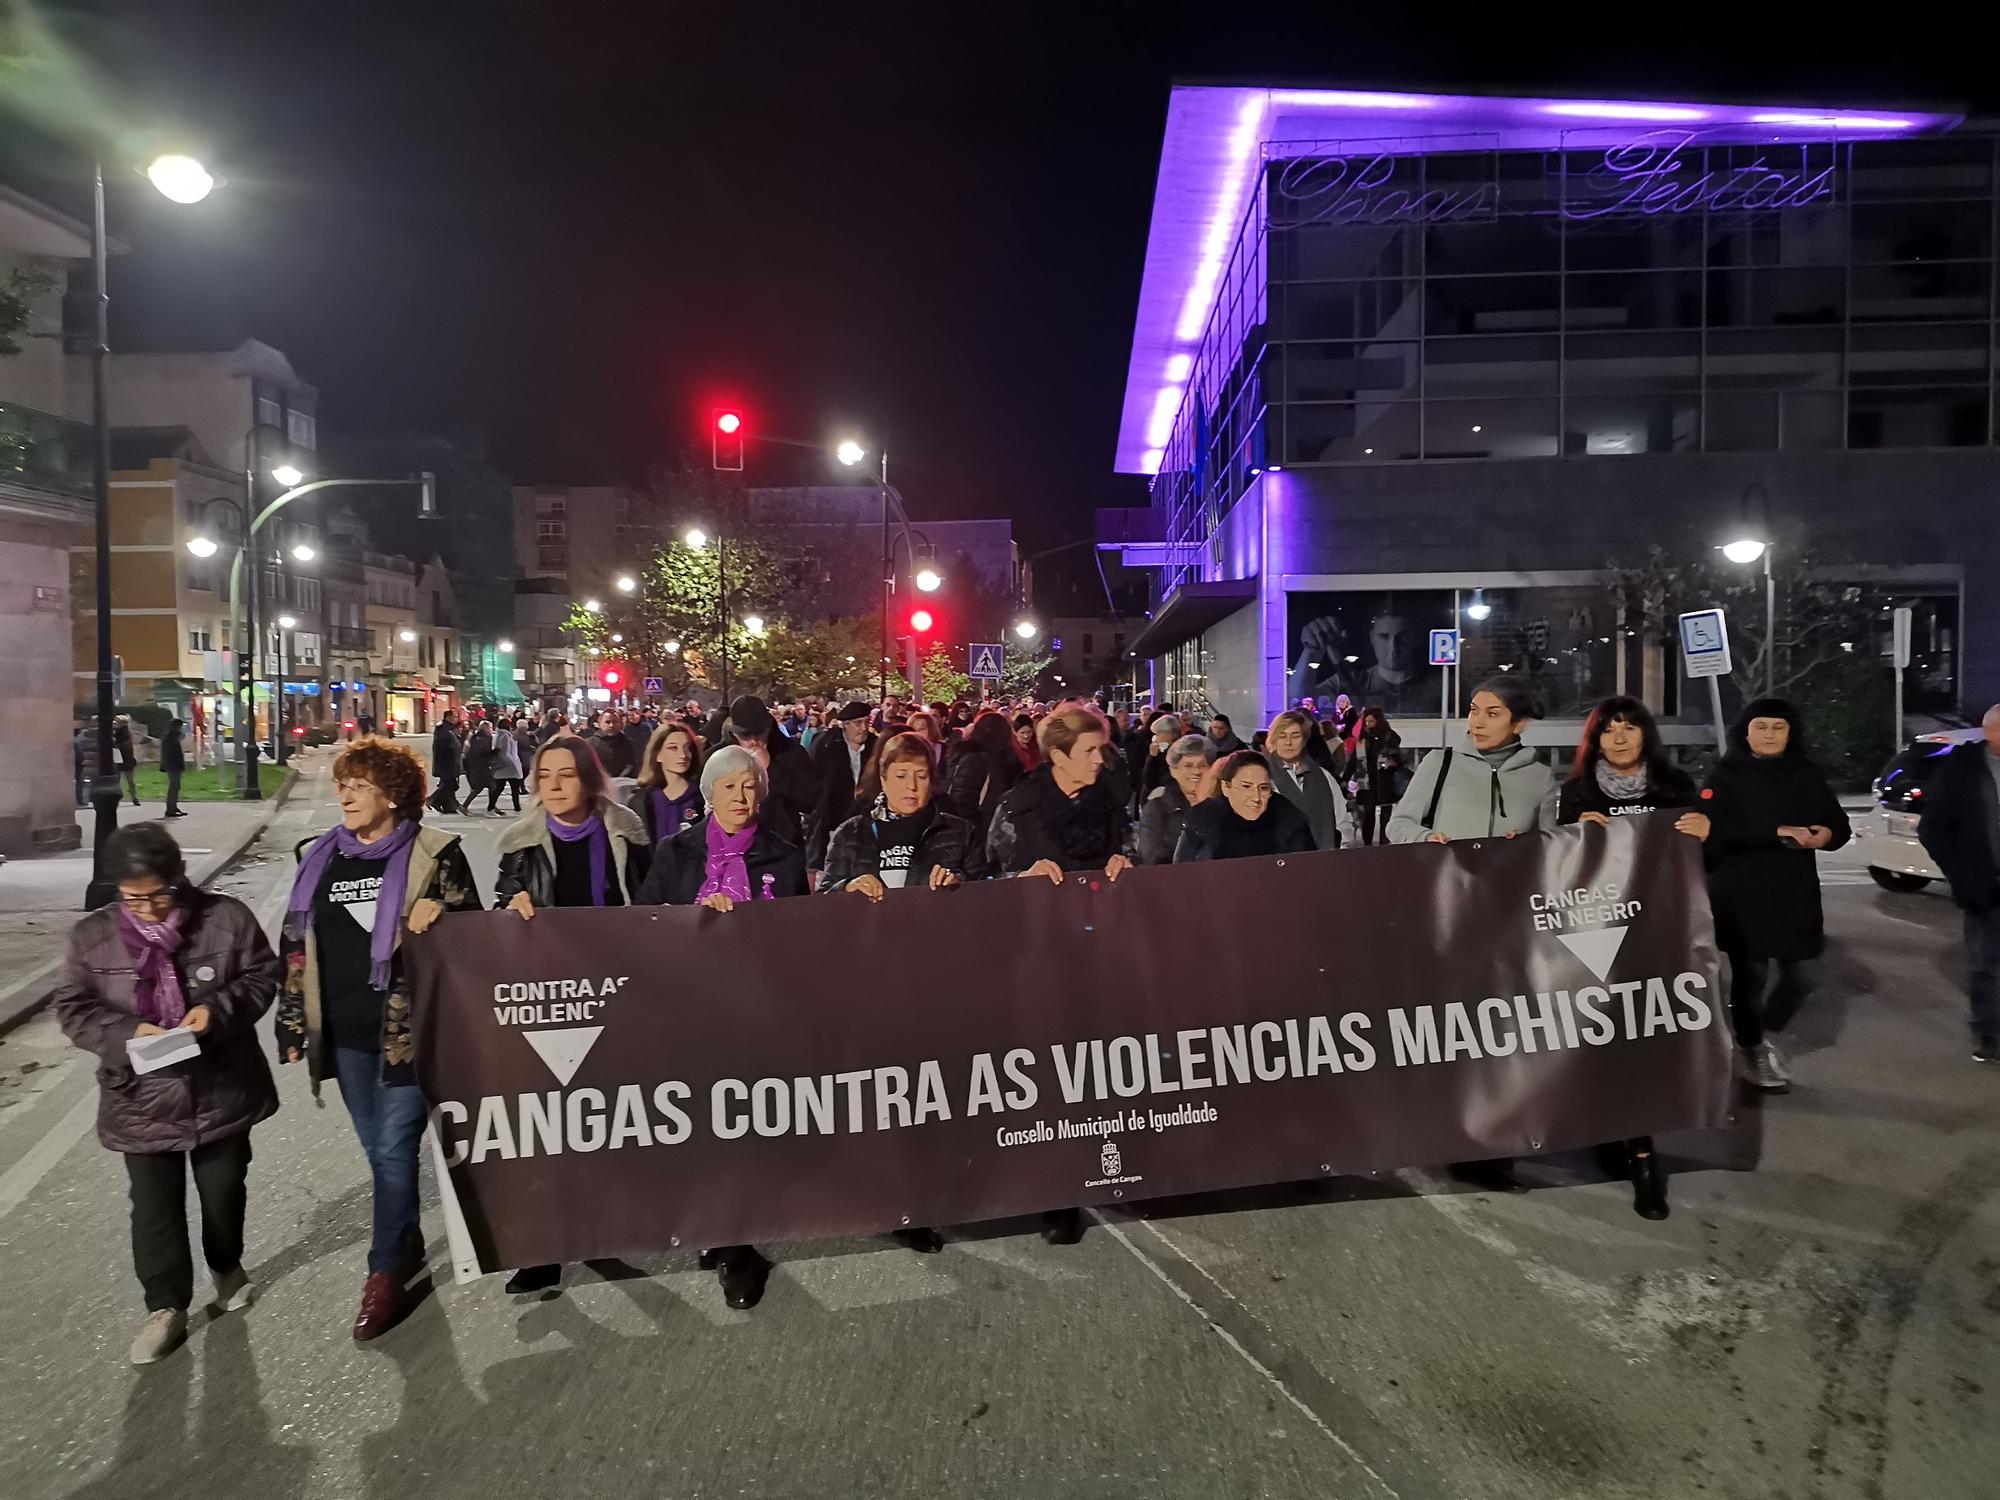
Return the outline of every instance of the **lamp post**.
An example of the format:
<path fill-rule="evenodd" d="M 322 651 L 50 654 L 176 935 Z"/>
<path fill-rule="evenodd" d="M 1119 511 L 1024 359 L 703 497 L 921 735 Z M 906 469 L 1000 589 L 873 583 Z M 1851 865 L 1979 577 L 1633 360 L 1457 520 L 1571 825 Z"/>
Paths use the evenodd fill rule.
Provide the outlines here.
<path fill-rule="evenodd" d="M 1776 649 L 1775 626 L 1775 589 L 1771 561 L 1774 545 L 1764 540 L 1747 536 L 1722 545 L 1719 549 L 1727 560 L 1738 565 L 1746 565 L 1761 560 L 1765 594 L 1766 617 L 1764 694 L 1769 697 L 1774 694 Z"/>
<path fill-rule="evenodd" d="M 916 585 L 923 592 L 933 591 L 943 583 L 943 577 L 933 566 L 916 572 L 916 555 L 907 513 L 889 483 L 888 455 L 885 448 L 879 456 L 878 482 L 881 506 L 881 554 L 882 574 L 880 663 L 877 699 L 886 701 L 890 638 L 889 618 L 894 588 L 894 570 L 892 537 L 889 524 L 892 502 L 901 527 Z M 848 439 L 838 443 L 834 456 L 842 464 L 851 468 L 868 457 L 866 448 L 856 440 Z"/>
<path fill-rule="evenodd" d="M 116 884 L 105 875 L 105 849 L 116 830 L 120 790 L 113 762 L 113 720 L 115 713 L 115 661 L 112 636 L 112 560 L 110 489 L 110 428 L 107 397 L 108 321 L 107 243 L 103 164 L 100 159 L 92 162 L 91 252 L 94 295 L 91 366 L 95 546 L 94 557 L 96 651 L 97 773 L 90 792 L 94 815 L 92 876 L 85 892 L 85 907 L 94 911 L 116 898 Z M 213 179 L 193 158 L 165 155 L 148 164 L 147 176 L 167 198 L 187 205 L 201 201 L 213 187 Z"/>
<path fill-rule="evenodd" d="M 284 698 L 291 638 L 297 623 L 296 618 L 289 614 L 281 614 L 276 621 L 280 633 L 278 637 L 278 656 L 273 709 L 274 760 L 281 766 L 287 761 Z"/>

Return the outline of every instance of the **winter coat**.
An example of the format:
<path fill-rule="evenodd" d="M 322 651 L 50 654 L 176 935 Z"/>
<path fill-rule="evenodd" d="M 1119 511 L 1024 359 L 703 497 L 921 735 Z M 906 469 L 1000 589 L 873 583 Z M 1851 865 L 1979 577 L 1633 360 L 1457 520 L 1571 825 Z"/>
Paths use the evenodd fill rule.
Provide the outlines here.
<path fill-rule="evenodd" d="M 1151 793 L 1141 805 L 1137 835 L 1137 861 L 1142 864 L 1152 865 L 1172 862 L 1183 824 L 1191 805 L 1180 784 L 1171 777 Z"/>
<path fill-rule="evenodd" d="M 1173 863 L 1201 862 L 1226 857 L 1220 846 L 1228 821 L 1237 817 L 1223 796 L 1218 794 L 1191 808 L 1182 823 L 1180 836 L 1172 858 Z M 1272 821 L 1277 853 L 1314 852 L 1317 848 L 1306 814 L 1283 797 L 1275 796 L 1267 802 L 1264 818 Z"/>
<path fill-rule="evenodd" d="M 661 830 L 655 824 L 655 812 L 652 796 L 653 789 L 635 783 L 624 795 L 623 806 L 640 819 L 649 844 L 657 845 L 681 832 L 680 828 Z M 699 820 L 705 815 L 705 804 L 697 782 L 690 781 L 692 803 L 682 825 Z"/>
<path fill-rule="evenodd" d="M 1464 736 L 1450 751 L 1426 756 L 1419 765 L 1387 824 L 1391 843 L 1422 843 L 1433 830 L 1453 839 L 1483 838 L 1553 826 L 1556 804 L 1554 774 L 1527 745 L 1519 742 L 1497 772 Z M 1425 821 L 1440 778 L 1444 782 L 1434 819 Z"/>
<path fill-rule="evenodd" d="M 1247 747 L 1244 741 L 1232 730 L 1219 739 L 1210 737 L 1210 742 L 1214 746 L 1218 760 Z"/>
<path fill-rule="evenodd" d="M 693 905 L 707 874 L 707 821 L 703 819 L 655 848 L 649 873 L 640 888 L 635 905 Z M 771 877 L 774 898 L 808 894 L 804 853 L 760 819 L 750 847 L 744 858 L 753 899 L 762 897 L 764 877 Z"/>
<path fill-rule="evenodd" d="M 462 745 L 456 729 L 448 723 L 441 723 L 434 729 L 431 770 L 436 777 L 446 780 L 455 780 L 462 772 Z"/>
<path fill-rule="evenodd" d="M 522 781 L 524 774 L 518 742 L 513 732 L 504 730 L 496 733 L 494 741 L 492 758 L 488 772 L 491 782 Z"/>
<path fill-rule="evenodd" d="M 1651 776 L 1645 792 L 1637 798 L 1614 801 L 1597 782 L 1594 772 L 1560 782 L 1557 791 L 1556 825 L 1569 825 L 1578 822 L 1582 813 L 1595 812 L 1611 817 L 1632 816 L 1663 810 L 1694 810 L 1700 805 L 1693 779 L 1677 769 L 1671 769 L 1670 774 Z"/>
<path fill-rule="evenodd" d="M 977 878 L 984 866 L 983 852 L 976 841 L 971 822 L 938 808 L 914 848 L 905 889 L 927 888 L 933 868 L 941 867 L 963 879 Z M 830 838 L 824 870 L 818 889 L 821 893 L 841 890 L 859 875 L 879 873 L 879 849 L 872 829 L 873 813 L 851 817 L 836 828 Z"/>
<path fill-rule="evenodd" d="M 517 892 L 526 891 L 535 908 L 555 907 L 555 839 L 548 829 L 546 812 L 539 804 L 520 815 L 501 834 L 495 846 L 499 861 L 493 907 L 503 909 Z M 608 837 L 613 865 L 625 905 L 631 905 L 650 865 L 651 842 L 640 817 L 619 802 L 607 801 L 599 809 Z"/>
<path fill-rule="evenodd" d="M 186 764 L 184 747 L 179 731 L 170 729 L 162 738 L 160 748 L 159 767 L 162 772 L 168 774 L 185 771 Z"/>
<path fill-rule="evenodd" d="M 759 824 L 767 822 L 785 842 L 803 848 L 809 823 L 819 805 L 820 789 L 814 773 L 812 759 L 804 749 L 774 727 L 767 739 L 769 797 L 759 810 Z"/>
<path fill-rule="evenodd" d="M 1326 849 L 1357 846 L 1360 842 L 1359 831 L 1338 776 L 1309 754 L 1305 757 L 1310 767 L 1306 776 L 1318 775 L 1323 778 L 1331 796 L 1330 819 L 1325 826 L 1310 826 L 1314 847 Z M 1305 790 L 1287 767 L 1274 756 L 1269 756 L 1270 772 L 1275 795 L 1293 806 L 1311 822 L 1311 812 Z"/>
<path fill-rule="evenodd" d="M 1021 779 L 1001 800 L 988 830 L 987 859 L 995 873 L 1019 874 L 1046 858 L 1067 871 L 1101 870 L 1114 854 L 1129 854 L 1130 824 L 1125 805 L 1104 790 L 1100 781 L 1083 789 L 1076 799 L 1068 799 L 1055 785 L 1052 766 L 1044 765 Z M 1064 826 L 1072 831 L 1068 842 L 1058 836 Z"/>
<path fill-rule="evenodd" d="M 594 732 L 584 738 L 584 742 L 595 752 L 606 776 L 613 777 L 632 777 L 636 772 L 639 753 L 622 733 L 604 734 Z"/>
<path fill-rule="evenodd" d="M 1355 801 L 1371 805 L 1384 805 L 1397 802 L 1410 776 L 1404 763 L 1399 735 L 1389 732 L 1373 739 L 1364 738 L 1356 741 L 1348 756 L 1349 777 L 1355 788 Z"/>
<path fill-rule="evenodd" d="M 385 998 L 381 1049 L 383 1085 L 415 1085 L 409 990 L 402 962 L 409 915 L 419 899 L 435 899 L 449 912 L 482 910 L 473 875 L 457 834 L 420 826 L 410 853 L 403 907 L 398 919 L 389 990 Z M 279 946 L 285 974 L 275 1022 L 276 1051 L 281 1064 L 304 1057 L 315 1092 L 334 1069 L 324 1041 L 317 944 L 309 932 L 295 937 L 286 930 Z M 310 840 L 301 842 L 295 853 L 302 854 Z"/>
<path fill-rule="evenodd" d="M 187 914 L 175 963 L 188 1007 L 207 1006 L 211 1017 L 198 1058 L 141 1076 L 131 1069 L 125 1045 L 141 1023 L 133 1008 L 137 970 L 119 934 L 116 905 L 85 916 L 71 931 L 64 971 L 51 1004 L 66 1037 L 98 1058 L 98 1137 L 108 1150 L 141 1154 L 180 1151 L 245 1132 L 277 1111 L 277 1094 L 254 1029 L 279 989 L 280 966 L 250 908 L 231 897 L 191 889 L 184 898 Z"/>
<path fill-rule="evenodd" d="M 818 789 L 808 825 L 805 851 L 809 868 L 823 868 L 832 832 L 855 813 L 856 778 L 844 732 L 835 727 L 817 741 L 810 753 L 810 761 Z M 878 736 L 870 732 L 860 750 L 863 765 L 877 746 Z"/>
<path fill-rule="evenodd" d="M 2000 798 L 1987 764 L 1989 753 L 1982 740 L 1959 745 L 1942 756 L 1924 788 L 1917 835 L 1947 879 L 1955 902 L 1970 912 L 1985 913 L 2000 905 L 2000 862 L 1995 859 L 1995 827 L 2000 821 Z"/>
<path fill-rule="evenodd" d="M 946 751 L 942 800 L 948 811 L 972 825 L 977 846 L 983 851 L 985 837 L 1000 801 L 1023 774 L 1016 759 L 997 760 L 984 747 L 964 739 Z"/>
<path fill-rule="evenodd" d="M 1839 849 L 1851 836 L 1850 822 L 1821 772 L 1809 760 L 1790 754 L 1764 759 L 1733 750 L 1715 768 L 1697 803 L 1712 819 L 1710 893 L 1719 943 L 1726 952 L 1747 957 L 1794 960 L 1818 956 L 1825 944 L 1819 878 L 1813 852 L 1779 840 L 1775 829 L 1784 825 L 1828 827 L 1833 836 L 1827 849 Z"/>
<path fill-rule="evenodd" d="M 494 738 L 474 735 L 464 755 L 464 773 L 470 785 L 475 788 L 483 788 L 488 785 L 492 776 L 492 768 L 497 755 L 497 744 Z"/>

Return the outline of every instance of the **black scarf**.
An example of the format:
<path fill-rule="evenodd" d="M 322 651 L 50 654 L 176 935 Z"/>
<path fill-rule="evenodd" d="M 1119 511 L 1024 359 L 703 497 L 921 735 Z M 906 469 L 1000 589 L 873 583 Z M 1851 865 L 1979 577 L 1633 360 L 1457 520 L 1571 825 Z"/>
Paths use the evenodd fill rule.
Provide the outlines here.
<path fill-rule="evenodd" d="M 1229 859 L 1277 854 L 1278 850 L 1278 816 L 1268 803 L 1263 815 L 1254 821 L 1246 820 L 1225 804 L 1218 820 L 1218 835 L 1215 848 L 1215 859 Z"/>
<path fill-rule="evenodd" d="M 1107 794 L 1095 783 L 1082 789 L 1075 798 L 1068 797 L 1056 786 L 1052 767 L 1044 765 L 1029 777 L 1034 786 L 1034 811 L 1037 822 L 1058 851 L 1065 867 L 1083 869 L 1102 865 L 1120 851 L 1115 807 Z"/>

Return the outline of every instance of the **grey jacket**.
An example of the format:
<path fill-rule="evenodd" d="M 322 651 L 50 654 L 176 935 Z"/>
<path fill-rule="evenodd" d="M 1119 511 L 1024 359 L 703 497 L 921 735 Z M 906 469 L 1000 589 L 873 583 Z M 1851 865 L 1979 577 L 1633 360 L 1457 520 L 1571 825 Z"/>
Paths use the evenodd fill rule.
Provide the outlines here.
<path fill-rule="evenodd" d="M 1360 847 L 1360 834 L 1344 789 L 1335 775 L 1309 756 L 1303 758 L 1302 769 L 1306 778 L 1317 776 L 1323 778 L 1330 796 L 1331 827 L 1312 827 L 1315 846 L 1324 849 Z M 1310 819 L 1310 811 L 1304 790 L 1288 768 L 1274 756 L 1266 756 L 1275 793 L 1289 801 Z M 1328 833 L 1338 833 L 1338 846 L 1328 837 Z"/>
<path fill-rule="evenodd" d="M 1496 772 L 1461 733 L 1447 767 L 1443 753 L 1427 754 L 1418 766 L 1389 821 L 1387 830 L 1390 843 L 1422 843 L 1434 831 L 1452 839 L 1480 838 L 1554 827 L 1557 784 L 1552 770 L 1527 746 L 1521 743 Z M 1433 822 L 1424 821 L 1441 773 L 1445 782 Z"/>

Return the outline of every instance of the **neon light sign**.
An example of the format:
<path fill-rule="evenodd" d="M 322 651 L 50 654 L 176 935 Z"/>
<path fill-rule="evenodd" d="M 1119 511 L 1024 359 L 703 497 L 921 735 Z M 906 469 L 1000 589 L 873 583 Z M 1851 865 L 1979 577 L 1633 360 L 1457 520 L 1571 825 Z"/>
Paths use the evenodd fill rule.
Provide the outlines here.
<path fill-rule="evenodd" d="M 1285 216 L 1291 221 L 1348 225 L 1432 224 L 1488 220 L 1498 215 L 1500 196 L 1497 181 L 1417 190 L 1411 158 L 1380 154 L 1368 159 L 1356 157 L 1304 157 L 1279 162 L 1274 188 L 1279 196 L 1296 209 Z"/>
<path fill-rule="evenodd" d="M 1715 148 L 1722 162 L 1698 153 L 1691 161 L 1681 153 L 1692 145 L 1701 151 L 1695 133 L 1662 131 L 1607 150 L 1599 163 L 1577 177 L 1564 173 L 1560 215 L 1566 219 L 1586 221 L 1621 215 L 1655 216 L 1697 212 L 1765 212 L 1806 206 L 1833 196 L 1835 175 L 1834 146 L 1803 143 L 1782 147 Z M 1729 159 L 1744 149 L 1756 153 L 1747 163 Z"/>

